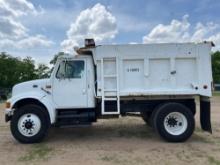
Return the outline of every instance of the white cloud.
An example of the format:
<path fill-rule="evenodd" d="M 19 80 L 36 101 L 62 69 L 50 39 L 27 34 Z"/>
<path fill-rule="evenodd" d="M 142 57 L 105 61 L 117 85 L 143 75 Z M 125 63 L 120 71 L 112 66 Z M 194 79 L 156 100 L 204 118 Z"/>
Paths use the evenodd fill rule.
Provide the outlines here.
<path fill-rule="evenodd" d="M 208 38 L 209 41 L 213 41 L 216 46 L 215 45 L 215 50 L 220 50 L 220 33 L 216 33 L 218 34 L 212 35 Z"/>
<path fill-rule="evenodd" d="M 22 15 L 33 14 L 38 14 L 38 12 L 32 3 L 27 1 L 28 0 L 0 0 L 0 14 L 4 16 L 11 16 L 18 17 Z"/>
<path fill-rule="evenodd" d="M 12 48 L 14 44 L 15 44 L 13 40 L 7 39 L 1 39 L 0 42 L 0 48 L 10 48 L 12 45 Z"/>
<path fill-rule="evenodd" d="M 49 47 L 55 43 L 49 40 L 47 40 L 47 38 L 45 36 L 41 35 L 34 35 L 36 36 L 31 36 L 18 40 L 14 41 L 16 40 L 6 39 L 0 40 L 0 48 L 9 48 L 7 49 L 14 48 L 20 49 L 25 48 L 35 48 L 43 46 L 44 47 Z"/>
<path fill-rule="evenodd" d="M 220 45 L 220 32 L 216 32 L 216 31 L 219 27 L 219 25 L 212 22 L 209 22 L 205 24 L 203 24 L 200 22 L 197 23 L 195 27 L 192 27 L 192 26 L 188 20 L 189 15 L 184 15 L 182 19 L 183 20 L 172 20 L 169 25 L 160 24 L 154 27 L 148 34 L 143 37 L 143 43 L 154 43 L 175 42 L 195 42 L 208 41 L 212 41 L 218 45 L 219 43 Z M 219 47 L 217 45 L 216 49 Z"/>
<path fill-rule="evenodd" d="M 74 46 L 78 46 L 83 44 L 84 38 L 94 38 L 96 42 L 98 42 L 106 40 L 113 39 L 117 33 L 116 18 L 108 11 L 107 11 L 106 7 L 98 3 L 99 4 L 97 4 L 91 8 L 86 9 L 80 12 L 79 16 L 76 19 L 70 26 L 70 28 L 67 32 L 67 39 L 62 42 L 61 45 L 64 51 L 72 51 Z"/>
<path fill-rule="evenodd" d="M 161 42 L 173 42 L 180 41 L 180 42 L 184 40 L 189 37 L 189 33 L 188 32 L 190 25 L 190 24 L 187 19 L 188 17 L 188 15 L 185 15 L 182 20 L 183 21 L 176 20 L 172 20 L 170 24 L 168 25 L 166 25 L 160 24 L 153 28 L 149 34 L 143 37 L 143 41 L 144 43 Z"/>
<path fill-rule="evenodd" d="M 27 38 L 25 38 L 21 40 L 18 42 L 18 46 L 16 47 L 20 48 L 27 47 L 31 48 L 34 47 L 38 47 L 42 46 L 47 47 L 52 46 L 50 45 L 54 44 L 54 42 L 47 39 L 45 36 L 41 35 L 34 35 L 36 36 L 31 36 Z"/>
<path fill-rule="evenodd" d="M 21 23 L 16 21 L 10 17 L 0 17 L 0 37 L 3 38 L 20 38 L 26 36 L 27 34 L 26 35 L 27 30 Z"/>
<path fill-rule="evenodd" d="M 195 30 L 191 38 L 191 41 L 195 41 L 207 39 L 209 38 L 211 33 L 219 27 L 218 25 L 211 22 L 210 22 L 205 25 L 203 25 L 203 24 L 199 22 L 199 23 L 196 24 Z"/>
<path fill-rule="evenodd" d="M 33 36 L 28 34 L 29 29 L 22 24 L 19 20 L 20 17 L 24 15 L 31 14 L 36 15 L 42 13 L 42 8 L 38 7 L 41 9 L 37 10 L 32 3 L 26 0 L 0 0 L 0 48 L 4 48 L 10 45 L 10 48 L 28 48 L 36 46 L 49 46 L 54 43 L 53 42 L 49 40 L 44 36 L 38 34 Z"/>

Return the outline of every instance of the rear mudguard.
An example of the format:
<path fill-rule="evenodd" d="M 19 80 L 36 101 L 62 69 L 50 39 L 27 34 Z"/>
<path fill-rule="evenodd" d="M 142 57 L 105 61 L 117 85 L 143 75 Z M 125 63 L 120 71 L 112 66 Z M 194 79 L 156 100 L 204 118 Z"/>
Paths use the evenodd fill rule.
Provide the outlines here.
<path fill-rule="evenodd" d="M 211 115 L 210 108 L 211 110 L 210 98 L 208 97 L 200 96 L 200 118 L 201 128 L 205 131 L 212 133 L 211 120 Z"/>

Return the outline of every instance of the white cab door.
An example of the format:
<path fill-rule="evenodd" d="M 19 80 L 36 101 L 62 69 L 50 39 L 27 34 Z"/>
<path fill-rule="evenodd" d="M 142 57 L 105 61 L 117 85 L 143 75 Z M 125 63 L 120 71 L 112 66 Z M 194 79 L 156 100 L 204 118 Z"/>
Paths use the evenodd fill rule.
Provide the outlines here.
<path fill-rule="evenodd" d="M 53 99 L 57 106 L 57 108 L 83 108 L 87 107 L 87 92 L 86 65 L 86 60 L 77 59 L 77 60 L 66 61 L 62 61 L 60 64 L 56 74 L 54 78 L 53 85 Z"/>

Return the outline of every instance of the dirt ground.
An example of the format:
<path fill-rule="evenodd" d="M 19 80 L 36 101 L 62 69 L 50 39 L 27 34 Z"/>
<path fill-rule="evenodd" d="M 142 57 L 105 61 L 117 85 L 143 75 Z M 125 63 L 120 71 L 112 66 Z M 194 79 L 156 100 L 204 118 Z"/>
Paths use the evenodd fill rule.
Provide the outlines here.
<path fill-rule="evenodd" d="M 196 116 L 196 120 L 197 124 L 195 132 L 191 138 L 187 142 L 174 144 L 165 142 L 156 135 L 152 129 L 145 125 L 141 119 L 136 117 L 126 117 L 118 119 L 105 120 L 101 120 L 89 127 L 73 128 L 51 128 L 46 139 L 41 144 L 32 144 L 26 145 L 18 143 L 11 135 L 9 127 L 9 123 L 4 123 L 4 105 L 0 104 L 0 164 L 3 165 L 26 164 L 30 165 L 32 164 L 67 165 L 65 164 L 78 165 L 109 165 L 113 164 L 126 165 L 144 165 L 161 164 L 166 165 L 177 164 L 179 165 L 184 164 L 193 165 L 198 164 L 203 165 L 211 164 L 216 165 L 220 165 L 220 96 L 212 97 L 212 119 L 213 133 L 212 135 L 201 131 L 198 116 Z"/>

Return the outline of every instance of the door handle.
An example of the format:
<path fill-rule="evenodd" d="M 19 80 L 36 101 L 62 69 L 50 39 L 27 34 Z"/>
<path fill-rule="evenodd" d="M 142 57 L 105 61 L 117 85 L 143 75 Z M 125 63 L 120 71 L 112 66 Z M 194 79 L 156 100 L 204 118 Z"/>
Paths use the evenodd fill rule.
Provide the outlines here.
<path fill-rule="evenodd" d="M 85 94 L 86 94 L 86 89 L 83 89 L 82 93 Z"/>
<path fill-rule="evenodd" d="M 169 73 L 172 75 L 173 75 L 177 73 L 176 70 L 174 70 Z"/>

